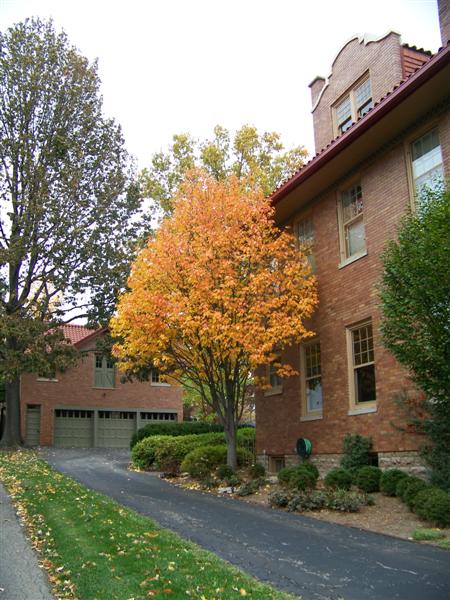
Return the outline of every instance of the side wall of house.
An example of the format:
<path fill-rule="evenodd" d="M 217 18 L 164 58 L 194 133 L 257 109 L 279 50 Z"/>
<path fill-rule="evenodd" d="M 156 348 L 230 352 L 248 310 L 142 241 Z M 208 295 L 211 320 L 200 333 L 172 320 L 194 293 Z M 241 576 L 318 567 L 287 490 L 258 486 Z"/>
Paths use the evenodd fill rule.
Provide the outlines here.
<path fill-rule="evenodd" d="M 91 408 L 112 410 L 117 409 L 128 410 L 139 409 L 143 411 L 176 412 L 178 421 L 183 421 L 182 394 L 181 387 L 174 382 L 170 385 L 153 384 L 149 382 L 121 382 L 121 374 L 115 369 L 115 388 L 94 388 L 94 374 L 95 346 L 91 344 L 81 349 L 84 353 L 76 366 L 63 373 L 57 373 L 56 377 L 57 381 L 51 381 L 39 380 L 35 374 L 24 374 L 21 379 L 21 407 L 22 431 L 24 438 L 26 434 L 26 415 L 27 405 L 35 405 L 40 406 L 41 413 L 40 432 L 40 443 L 45 446 L 53 444 L 54 420 L 54 414 L 55 408 Z"/>
<path fill-rule="evenodd" d="M 284 380 L 282 394 L 266 396 L 258 391 L 256 403 L 257 437 L 257 452 L 262 463 L 269 456 L 283 456 L 288 461 L 295 461 L 295 446 L 297 438 L 306 437 L 312 441 L 314 456 L 327 467 L 335 463 L 342 448 L 343 438 L 348 433 L 357 433 L 372 437 L 374 449 L 382 465 L 397 464 L 401 465 L 411 462 L 411 452 L 417 451 L 422 441 L 418 436 L 400 431 L 399 425 L 405 424 L 395 400 L 396 395 L 404 390 L 414 391 L 405 372 L 381 343 L 379 331 L 380 318 L 377 287 L 381 272 L 380 256 L 388 239 L 394 238 L 401 218 L 412 203 L 411 186 L 407 170 L 409 142 L 434 126 L 438 126 L 446 177 L 450 178 L 450 112 L 447 107 L 447 112 L 437 117 L 431 117 L 412 131 L 402 140 L 359 172 L 355 173 L 297 215 L 296 220 L 308 215 L 312 217 L 314 228 L 314 253 L 317 266 L 319 305 L 311 325 L 320 340 L 322 373 L 323 417 L 317 420 L 302 421 L 299 376 Z M 372 319 L 374 335 L 375 372 L 376 380 L 376 411 L 349 416 L 349 383 L 346 338 L 346 328 L 367 319 Z M 356 181 L 360 182 L 363 191 L 364 207 L 364 219 L 367 255 L 340 268 L 339 233 L 337 214 L 338 192 Z M 284 357 L 299 370 L 299 348 L 292 348 Z"/>

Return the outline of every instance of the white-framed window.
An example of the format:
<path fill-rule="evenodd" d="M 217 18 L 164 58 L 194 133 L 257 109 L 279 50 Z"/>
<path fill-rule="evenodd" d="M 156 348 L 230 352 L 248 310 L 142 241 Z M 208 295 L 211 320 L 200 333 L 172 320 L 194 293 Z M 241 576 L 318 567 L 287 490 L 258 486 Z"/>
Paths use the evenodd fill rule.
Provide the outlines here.
<path fill-rule="evenodd" d="M 279 357 L 271 363 L 266 367 L 266 375 L 267 381 L 269 388 L 264 391 L 266 396 L 278 394 L 282 394 L 282 389 L 283 381 L 281 376 L 280 376 L 277 371 Z"/>
<path fill-rule="evenodd" d="M 300 249 L 304 252 L 310 265 L 312 271 L 316 272 L 316 265 L 314 253 L 314 229 L 313 222 L 311 217 L 307 217 L 297 222 L 296 226 L 297 236 Z"/>
<path fill-rule="evenodd" d="M 150 379 L 151 385 L 158 386 L 169 386 L 170 384 L 163 380 L 163 379 L 159 370 L 159 369 L 155 368 L 152 368 L 151 373 Z"/>
<path fill-rule="evenodd" d="M 341 254 L 341 261 L 360 256 L 366 253 L 366 246 L 364 220 L 364 202 L 361 184 L 358 183 L 341 193 L 338 204 L 338 214 Z"/>
<path fill-rule="evenodd" d="M 411 143 L 411 153 L 412 173 L 415 193 L 418 197 L 422 191 L 427 187 L 432 189 L 442 183 L 444 177 L 443 162 L 437 126 Z"/>
<path fill-rule="evenodd" d="M 321 374 L 321 358 L 320 343 L 318 339 L 314 339 L 301 345 L 300 362 L 301 392 L 302 407 L 301 414 L 303 418 L 321 418 L 323 409 L 322 379 Z"/>
<path fill-rule="evenodd" d="M 371 321 L 368 321 L 347 329 L 347 345 L 348 351 L 349 373 L 350 409 L 364 409 L 376 407 L 376 390 L 375 367 L 373 329 Z"/>
<path fill-rule="evenodd" d="M 374 105 L 372 97 L 371 82 L 369 77 L 366 77 L 349 91 L 344 98 L 339 101 L 334 107 L 333 111 L 335 124 L 335 131 L 336 135 L 341 135 L 359 118 L 363 117 Z"/>
<path fill-rule="evenodd" d="M 115 370 L 113 358 L 97 353 L 94 356 L 94 387 L 99 388 L 108 388 L 110 389 L 115 387 Z"/>

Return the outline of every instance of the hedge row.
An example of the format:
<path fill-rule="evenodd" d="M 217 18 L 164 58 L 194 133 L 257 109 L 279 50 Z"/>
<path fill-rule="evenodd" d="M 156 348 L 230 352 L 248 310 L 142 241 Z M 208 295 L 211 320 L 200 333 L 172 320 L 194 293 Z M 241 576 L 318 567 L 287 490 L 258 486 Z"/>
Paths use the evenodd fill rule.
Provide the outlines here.
<path fill-rule="evenodd" d="M 150 423 L 139 429 L 133 436 L 130 443 L 131 450 L 141 439 L 158 435 L 177 436 L 181 436 L 195 434 L 201 434 L 217 432 L 223 432 L 223 425 L 200 422 L 190 422 L 158 422 Z"/>
<path fill-rule="evenodd" d="M 411 476 L 397 469 L 391 469 L 384 472 L 381 477 L 380 484 L 381 491 L 387 495 L 399 497 L 412 510 L 421 518 L 430 522 L 439 527 L 445 527 L 450 526 L 450 494 L 439 488 L 432 486 L 420 478 Z"/>
<path fill-rule="evenodd" d="M 163 436 L 161 435 L 144 438 L 135 445 L 132 450 L 132 462 L 137 467 L 146 470 L 159 470 L 176 472 L 179 471 L 181 463 L 187 454 L 196 448 L 203 446 L 211 446 L 222 445 L 226 442 L 224 433 L 207 433 L 205 434 L 195 434 L 180 436 Z M 237 436 L 238 446 L 244 445 L 248 442 L 254 441 L 255 435 L 255 430 L 251 428 L 244 428 L 239 430 Z"/>

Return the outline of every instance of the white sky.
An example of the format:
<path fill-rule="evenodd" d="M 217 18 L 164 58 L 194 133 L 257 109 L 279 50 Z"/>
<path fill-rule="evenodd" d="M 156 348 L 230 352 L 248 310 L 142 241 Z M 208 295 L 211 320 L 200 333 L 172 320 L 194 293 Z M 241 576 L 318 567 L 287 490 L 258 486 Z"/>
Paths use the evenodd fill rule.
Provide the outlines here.
<path fill-rule="evenodd" d="M 98 58 L 105 112 L 122 124 L 128 150 L 138 159 L 139 168 L 148 165 L 153 153 L 168 146 L 174 133 L 188 132 L 200 139 L 211 137 L 214 125 L 220 124 L 233 131 L 247 123 L 257 126 L 260 131 L 279 131 L 287 147 L 301 143 L 314 152 L 308 83 L 317 75 L 328 76 L 332 61 L 340 48 L 352 36 L 366 32 L 379 36 L 391 29 L 401 32 L 403 41 L 436 52 L 440 42 L 436 0 L 314 0 L 129 0 L 122 2 L 115 0 L 0 0 L 0 30 L 31 16 L 52 17 L 57 29 L 64 28 L 73 44 L 90 59 Z"/>

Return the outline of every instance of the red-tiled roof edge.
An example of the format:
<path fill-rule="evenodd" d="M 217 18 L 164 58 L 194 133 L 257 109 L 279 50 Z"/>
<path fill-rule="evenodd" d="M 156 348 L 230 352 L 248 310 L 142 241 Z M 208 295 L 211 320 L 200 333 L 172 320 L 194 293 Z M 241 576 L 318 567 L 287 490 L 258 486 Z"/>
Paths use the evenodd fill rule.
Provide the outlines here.
<path fill-rule="evenodd" d="M 274 191 L 270 197 L 271 203 L 275 205 L 300 183 L 318 170 L 329 160 L 350 144 L 418 88 L 450 61 L 450 43 L 438 51 L 432 58 L 405 80 L 394 86 L 393 90 L 384 97 L 361 119 L 355 123 L 341 136 L 333 140 L 322 150 L 317 154 L 291 178 Z"/>
<path fill-rule="evenodd" d="M 80 345 L 84 345 L 86 342 L 96 338 L 98 336 L 104 333 L 108 330 L 108 327 L 104 327 L 94 331 L 74 344 L 75 347 L 79 347 Z"/>

